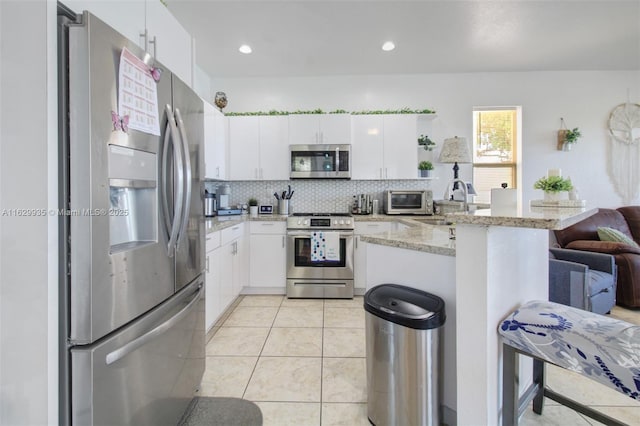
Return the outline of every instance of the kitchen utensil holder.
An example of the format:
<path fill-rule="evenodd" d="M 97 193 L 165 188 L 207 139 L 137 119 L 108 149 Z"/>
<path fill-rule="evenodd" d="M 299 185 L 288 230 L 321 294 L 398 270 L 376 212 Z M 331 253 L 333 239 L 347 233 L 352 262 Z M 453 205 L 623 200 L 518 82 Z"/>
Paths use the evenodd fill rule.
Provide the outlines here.
<path fill-rule="evenodd" d="M 280 199 L 278 204 L 279 212 L 280 215 L 288 215 L 289 213 L 289 200 L 284 200 Z"/>

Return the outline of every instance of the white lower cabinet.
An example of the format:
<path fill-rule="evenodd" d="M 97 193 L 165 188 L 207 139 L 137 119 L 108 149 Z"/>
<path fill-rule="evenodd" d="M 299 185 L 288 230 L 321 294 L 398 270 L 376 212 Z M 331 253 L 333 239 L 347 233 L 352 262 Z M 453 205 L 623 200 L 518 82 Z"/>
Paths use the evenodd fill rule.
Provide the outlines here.
<path fill-rule="evenodd" d="M 363 290 L 367 287 L 366 284 L 366 243 L 361 241 L 361 236 L 391 231 L 393 226 L 393 222 L 355 222 L 354 237 L 355 242 L 354 247 L 354 288 Z"/>
<path fill-rule="evenodd" d="M 205 320 L 207 331 L 211 328 L 222 314 L 236 298 L 247 281 L 246 274 L 248 260 L 244 233 L 244 224 L 241 223 L 220 231 L 207 234 L 206 239 L 206 269 L 205 274 L 206 297 Z"/>
<path fill-rule="evenodd" d="M 280 289 L 284 290 L 286 282 L 286 225 L 284 222 L 268 221 L 252 221 L 250 225 L 249 283 L 249 287 L 258 288 L 265 288 Z"/>
<path fill-rule="evenodd" d="M 221 279 L 220 270 L 220 258 L 221 254 L 220 245 L 220 232 L 207 233 L 206 240 L 205 287 L 205 322 L 207 331 L 211 328 L 222 313 L 222 306 L 220 294 Z"/>

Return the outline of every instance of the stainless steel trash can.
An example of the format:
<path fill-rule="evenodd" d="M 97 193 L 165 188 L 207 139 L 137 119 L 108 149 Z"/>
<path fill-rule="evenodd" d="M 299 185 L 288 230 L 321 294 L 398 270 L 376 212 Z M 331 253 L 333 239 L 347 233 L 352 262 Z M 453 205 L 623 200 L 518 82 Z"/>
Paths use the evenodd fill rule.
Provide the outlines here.
<path fill-rule="evenodd" d="M 377 426 L 438 425 L 440 420 L 439 379 L 439 329 L 444 325 L 446 317 L 444 301 L 439 297 L 423 291 L 394 284 L 382 284 L 371 289 L 364 295 L 364 308 L 366 312 L 366 350 L 368 407 L 367 412 L 369 421 Z"/>

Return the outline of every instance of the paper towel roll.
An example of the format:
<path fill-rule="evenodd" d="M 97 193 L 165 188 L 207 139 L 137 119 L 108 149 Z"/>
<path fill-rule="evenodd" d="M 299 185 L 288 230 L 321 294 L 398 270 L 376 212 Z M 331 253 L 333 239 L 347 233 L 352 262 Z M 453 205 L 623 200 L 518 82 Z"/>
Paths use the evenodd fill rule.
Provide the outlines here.
<path fill-rule="evenodd" d="M 517 189 L 492 188 L 491 191 L 491 208 L 492 214 L 505 215 L 517 215 Z"/>

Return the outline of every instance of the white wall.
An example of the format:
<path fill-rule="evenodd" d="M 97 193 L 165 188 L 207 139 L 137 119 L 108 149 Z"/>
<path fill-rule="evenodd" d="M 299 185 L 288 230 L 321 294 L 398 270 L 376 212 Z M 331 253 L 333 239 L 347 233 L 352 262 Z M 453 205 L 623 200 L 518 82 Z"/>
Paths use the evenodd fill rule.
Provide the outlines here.
<path fill-rule="evenodd" d="M 1 0 L 0 6 L 0 172 L 0 218 L 0 424 L 13 425 L 57 424 L 57 218 L 36 215 L 18 216 L 7 215 L 10 209 L 46 209 L 57 196 L 56 148 L 57 144 L 56 121 L 57 116 L 55 15 L 56 3 L 51 0 Z"/>
<path fill-rule="evenodd" d="M 564 176 L 570 176 L 581 197 L 596 207 L 617 207 L 622 205 L 621 197 L 616 193 L 608 173 L 609 168 L 607 119 L 614 107 L 629 100 L 634 103 L 640 102 L 640 72 L 636 71 L 590 71 L 475 73 L 380 76 L 380 75 L 289 78 L 212 79 L 211 86 L 226 92 L 229 100 L 227 111 L 307 110 L 320 108 L 326 111 L 338 108 L 348 110 L 415 108 L 431 108 L 436 110 L 438 116 L 433 123 L 433 139 L 441 146 L 443 139 L 457 135 L 472 138 L 472 108 L 480 106 L 522 106 L 523 120 L 522 187 L 524 201 L 543 198 L 541 192 L 532 188 L 534 181 L 545 174 L 548 168 L 561 168 Z M 583 136 L 570 153 L 556 150 L 556 135 L 562 116 L 568 127 L 579 127 Z M 436 174 L 447 177 L 451 175 L 450 165 L 439 164 L 436 168 Z M 444 192 L 445 178 L 433 183 L 434 195 Z M 461 165 L 461 176 L 466 180 L 471 180 L 470 165 Z"/>

